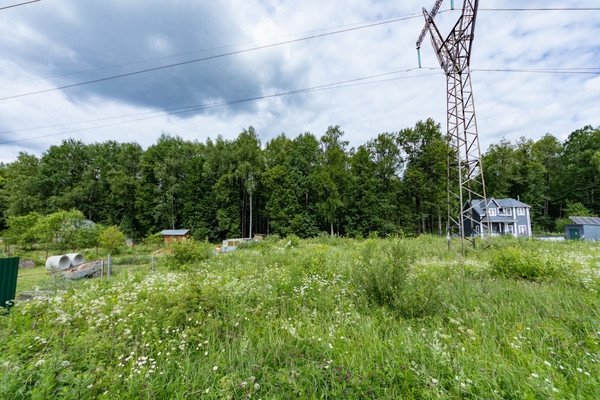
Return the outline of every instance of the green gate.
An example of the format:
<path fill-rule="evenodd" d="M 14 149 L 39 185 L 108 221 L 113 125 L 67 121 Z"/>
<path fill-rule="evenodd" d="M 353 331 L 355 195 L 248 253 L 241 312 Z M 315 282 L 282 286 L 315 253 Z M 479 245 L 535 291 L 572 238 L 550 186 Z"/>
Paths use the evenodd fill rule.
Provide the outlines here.
<path fill-rule="evenodd" d="M 19 261 L 19 257 L 14 257 L 12 258 L 6 258 L 0 259 L 0 308 L 9 308 L 14 302 L 16 291 L 16 287 L 18 271 Z"/>

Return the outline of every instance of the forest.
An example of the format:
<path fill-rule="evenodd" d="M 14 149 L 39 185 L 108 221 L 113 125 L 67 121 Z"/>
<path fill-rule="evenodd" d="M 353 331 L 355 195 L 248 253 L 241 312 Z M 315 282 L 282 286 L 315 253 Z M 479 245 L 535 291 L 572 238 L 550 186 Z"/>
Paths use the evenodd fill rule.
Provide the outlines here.
<path fill-rule="evenodd" d="M 14 162 L 0 165 L 0 231 L 6 229 L 11 218 L 78 210 L 89 220 L 107 226 L 116 226 L 129 238 L 144 238 L 165 229 L 189 229 L 197 240 L 218 241 L 229 237 L 247 237 L 252 233 L 295 235 L 304 238 L 317 236 L 323 233 L 351 237 L 434 234 L 445 232 L 447 189 L 446 169 L 448 152 L 441 125 L 430 119 L 396 132 L 382 133 L 356 148 L 350 146 L 339 126 L 330 126 L 320 138 L 309 131 L 290 138 L 283 133 L 263 144 L 253 126 L 245 129 L 233 140 L 219 138 L 191 142 L 164 132 L 146 151 L 136 143 L 105 142 L 90 144 L 74 139 L 68 139 L 47 149 L 40 157 L 22 151 Z M 568 214 L 595 215 L 600 214 L 600 127 L 586 126 L 571 133 L 563 143 L 550 133 L 537 140 L 522 138 L 514 143 L 504 139 L 488 148 L 481 156 L 488 197 L 513 197 L 530 205 L 534 232 L 559 232 Z"/>

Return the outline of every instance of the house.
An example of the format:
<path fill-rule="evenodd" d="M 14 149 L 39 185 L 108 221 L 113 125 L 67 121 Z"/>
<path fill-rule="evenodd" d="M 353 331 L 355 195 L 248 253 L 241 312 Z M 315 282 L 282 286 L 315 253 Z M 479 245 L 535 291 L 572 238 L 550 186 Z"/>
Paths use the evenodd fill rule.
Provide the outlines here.
<path fill-rule="evenodd" d="M 473 213 L 473 220 L 479 222 L 475 223 L 468 219 L 464 219 L 464 224 L 465 236 L 471 236 L 487 233 L 488 229 L 487 221 L 489 220 L 492 235 L 505 235 L 509 234 L 518 237 L 525 237 L 530 238 L 532 235 L 531 229 L 530 206 L 520 201 L 511 198 L 501 199 L 488 198 L 484 201 L 483 199 L 474 201 L 472 209 Z M 468 202 L 465 207 L 469 206 Z"/>
<path fill-rule="evenodd" d="M 170 244 L 174 242 L 180 242 L 186 240 L 190 237 L 190 231 L 181 229 L 179 230 L 165 230 L 161 231 L 162 236 L 163 234 L 165 244 Z"/>
<path fill-rule="evenodd" d="M 565 231 L 567 240 L 572 240 L 583 239 L 589 241 L 600 241 L 600 218 L 596 217 L 568 217 L 572 220 L 573 224 L 569 224 L 565 225 Z"/>

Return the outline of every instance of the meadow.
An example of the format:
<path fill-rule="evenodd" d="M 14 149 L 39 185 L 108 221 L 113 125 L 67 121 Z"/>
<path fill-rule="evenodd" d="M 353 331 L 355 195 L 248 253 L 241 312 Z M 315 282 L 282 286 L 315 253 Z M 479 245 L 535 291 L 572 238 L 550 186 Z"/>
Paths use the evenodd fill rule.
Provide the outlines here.
<path fill-rule="evenodd" d="M 0 399 L 10 399 L 375 399 L 592 399 L 600 392 L 600 244 L 580 242 L 548 242 L 502 238 L 468 252 L 464 258 L 447 249 L 445 238 L 422 236 L 418 238 L 351 239 L 323 236 L 308 240 L 272 237 L 264 241 L 245 245 L 230 253 L 213 255 L 214 246 L 203 242 L 175 246 L 151 269 L 148 255 L 122 255 L 112 276 L 63 283 L 53 276 L 19 279 L 18 292 L 36 293 L 32 299 L 18 301 L 8 314 L 0 317 Z M 33 275 L 29 269 L 19 275 Z"/>

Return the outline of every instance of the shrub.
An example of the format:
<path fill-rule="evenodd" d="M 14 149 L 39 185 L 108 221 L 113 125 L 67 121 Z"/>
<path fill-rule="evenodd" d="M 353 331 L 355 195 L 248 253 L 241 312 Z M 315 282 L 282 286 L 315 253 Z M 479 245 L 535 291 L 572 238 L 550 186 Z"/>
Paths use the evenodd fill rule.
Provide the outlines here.
<path fill-rule="evenodd" d="M 277 234 L 268 234 L 264 240 L 264 241 L 268 243 L 276 243 L 282 238 Z"/>
<path fill-rule="evenodd" d="M 164 238 L 162 234 L 160 232 L 156 233 L 155 233 L 148 236 L 143 240 L 143 244 L 150 246 L 160 247 L 164 242 Z"/>
<path fill-rule="evenodd" d="M 212 256 L 213 250 L 213 245 L 206 241 L 200 242 L 196 242 L 192 239 L 181 242 L 177 242 L 173 244 L 171 253 L 166 255 L 166 262 L 168 267 L 172 270 L 178 270 L 185 271 L 195 264 L 208 259 Z"/>
<path fill-rule="evenodd" d="M 418 318 L 432 313 L 441 305 L 439 289 L 445 272 L 434 267 L 422 268 L 415 265 L 416 258 L 415 253 L 404 239 L 394 238 L 396 239 L 379 240 L 367 239 L 358 257 L 358 266 L 354 269 L 352 278 L 354 285 L 363 296 L 368 306 L 374 305 L 387 308 L 403 318 Z"/>
<path fill-rule="evenodd" d="M 548 258 L 533 250 L 526 250 L 520 247 L 515 246 L 511 246 L 495 250 L 492 255 L 490 263 L 492 274 L 509 278 L 517 278 L 537 281 L 556 276 L 559 270 L 558 262 Z"/>
<path fill-rule="evenodd" d="M 413 260 L 408 255 L 405 249 L 397 239 L 384 246 L 381 242 L 370 239 L 365 242 L 365 245 L 359 256 L 359 264 L 355 271 L 353 278 L 356 287 L 362 291 L 369 303 L 375 304 L 379 306 L 386 306 L 392 309 L 396 309 L 402 296 L 402 292 L 405 288 L 405 283 L 410 270 L 410 264 Z"/>
<path fill-rule="evenodd" d="M 300 243 L 300 239 L 297 235 L 293 234 L 289 234 L 291 235 L 287 235 L 286 238 L 287 242 L 286 243 L 286 247 L 297 247 Z"/>
<path fill-rule="evenodd" d="M 99 241 L 100 245 L 108 249 L 109 253 L 116 254 L 120 246 L 124 243 L 125 239 L 125 235 L 115 226 L 110 226 L 100 233 L 99 237 Z"/>

